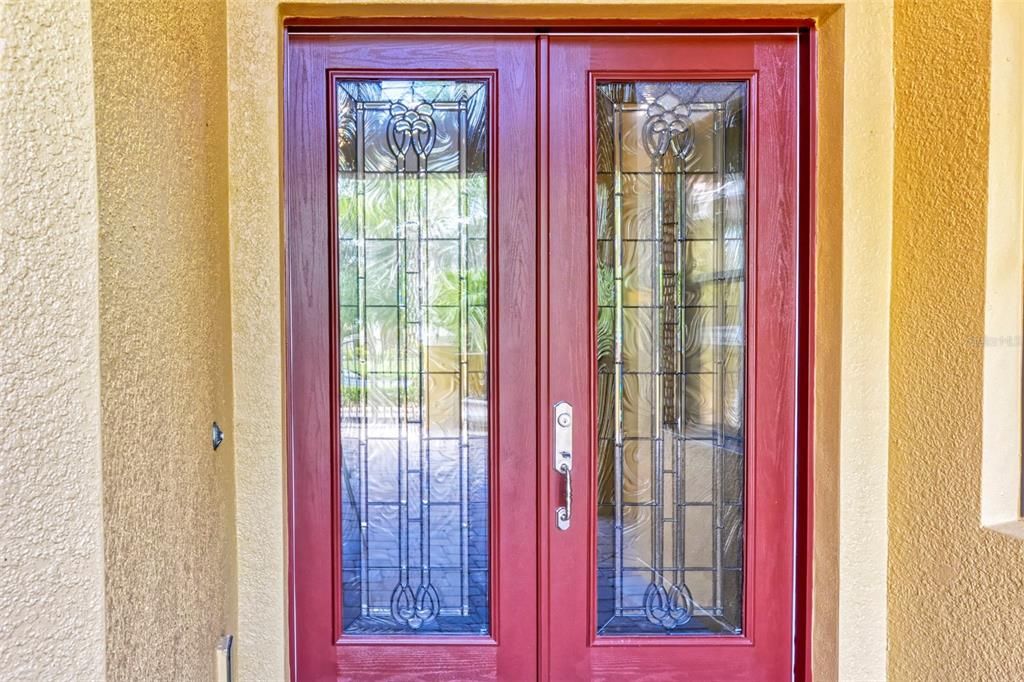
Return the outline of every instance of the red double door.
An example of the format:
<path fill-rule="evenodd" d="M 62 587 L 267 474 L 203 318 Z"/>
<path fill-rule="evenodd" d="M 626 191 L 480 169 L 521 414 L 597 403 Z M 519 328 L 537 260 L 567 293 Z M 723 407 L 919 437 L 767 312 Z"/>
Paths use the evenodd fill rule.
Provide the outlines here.
<path fill-rule="evenodd" d="M 290 645 L 293 679 L 556 680 L 791 680 L 797 655 L 795 554 L 798 397 L 799 43 L 797 35 L 333 34 L 291 32 L 285 51 L 285 209 Z"/>

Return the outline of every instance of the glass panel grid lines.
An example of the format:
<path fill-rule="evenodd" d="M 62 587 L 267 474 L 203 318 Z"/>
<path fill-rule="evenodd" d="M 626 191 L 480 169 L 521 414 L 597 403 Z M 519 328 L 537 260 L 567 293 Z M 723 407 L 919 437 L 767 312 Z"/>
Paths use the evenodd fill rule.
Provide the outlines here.
<path fill-rule="evenodd" d="M 486 82 L 474 81 L 408 80 L 350 80 L 337 82 L 338 174 L 337 178 L 341 436 L 342 619 L 345 634 L 400 635 L 423 634 L 485 634 L 489 633 L 488 566 L 487 185 Z"/>
<path fill-rule="evenodd" d="M 738 634 L 742 631 L 743 601 L 744 421 L 745 133 L 746 84 L 729 82 L 619 82 L 598 84 L 596 182 L 598 327 L 598 635 Z"/>

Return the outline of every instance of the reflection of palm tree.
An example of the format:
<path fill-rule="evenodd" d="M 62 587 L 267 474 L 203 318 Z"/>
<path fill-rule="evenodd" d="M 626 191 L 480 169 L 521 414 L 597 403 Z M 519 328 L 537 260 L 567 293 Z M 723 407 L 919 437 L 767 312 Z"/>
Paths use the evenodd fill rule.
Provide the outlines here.
<path fill-rule="evenodd" d="M 431 283 L 432 303 L 430 322 L 432 333 L 444 340 L 434 352 L 438 352 L 441 345 L 457 348 L 460 332 L 460 281 L 458 269 L 440 272 Z M 352 333 L 341 338 L 342 372 L 341 390 L 343 406 L 352 407 L 358 406 L 364 388 L 353 368 L 359 367 L 360 354 L 367 356 L 371 372 L 394 366 L 394 353 L 388 351 L 385 343 L 371 353 L 369 348 L 359 349 L 358 334 Z M 486 352 L 487 324 L 487 274 L 481 267 L 465 270 L 464 286 L 467 306 L 466 338 L 468 354 L 482 356 Z M 365 321 L 367 336 L 378 341 L 385 339 L 398 339 L 398 315 Z M 342 300 L 356 300 L 357 292 L 340 292 Z M 356 278 L 343 278 L 343 286 L 348 283 L 355 287 Z M 401 377 L 398 382 L 408 381 L 410 377 Z"/>
<path fill-rule="evenodd" d="M 482 268 L 473 268 L 465 271 L 465 292 L 468 311 L 467 327 L 469 351 L 484 352 L 487 326 L 487 276 Z M 455 269 L 438 274 L 437 280 L 431 283 L 434 294 L 433 302 L 438 308 L 432 312 L 432 324 L 457 339 L 460 333 L 460 289 L 459 272 Z"/>
<path fill-rule="evenodd" d="M 468 419 L 468 428 L 479 435 L 486 433 L 487 401 L 485 396 L 486 382 L 477 379 L 484 368 L 487 346 L 487 274 L 481 267 L 464 270 L 464 279 L 461 283 L 458 270 L 442 272 L 431 284 L 434 304 L 438 307 L 432 309 L 431 325 L 434 333 L 441 337 L 440 344 L 428 350 L 438 358 L 447 357 L 458 363 L 463 348 L 469 372 L 467 385 L 460 385 L 460 379 L 452 376 L 449 390 L 459 393 L 462 404 L 463 418 Z M 467 317 L 462 327 L 460 299 L 464 294 Z M 449 418 L 456 418 L 458 414 L 450 414 Z M 463 333 L 466 337 L 459 342 Z"/>

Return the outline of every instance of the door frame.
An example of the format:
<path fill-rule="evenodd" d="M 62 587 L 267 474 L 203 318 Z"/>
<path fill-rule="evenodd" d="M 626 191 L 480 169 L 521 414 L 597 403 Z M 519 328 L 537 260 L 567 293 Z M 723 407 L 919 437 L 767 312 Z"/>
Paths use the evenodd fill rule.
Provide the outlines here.
<path fill-rule="evenodd" d="M 654 33 L 673 34 L 742 33 L 746 34 L 792 32 L 799 37 L 798 184 L 797 360 L 796 471 L 794 508 L 795 576 L 794 679 L 811 680 L 812 668 L 812 644 L 814 536 L 814 437 L 816 269 L 817 164 L 818 32 L 814 19 L 768 19 L 612 20 L 532 19 L 525 7 L 520 15 L 500 21 L 468 17 L 299 17 L 283 19 L 285 60 L 287 64 L 288 33 L 522 33 L 536 35 L 563 33 Z M 545 331 L 540 322 L 547 318 L 548 277 L 546 216 L 548 199 L 542 181 L 548 169 L 545 116 L 539 115 L 547 105 L 546 84 L 537 79 L 538 186 L 537 209 L 537 404 L 541 413 L 550 402 L 546 381 L 540 381 L 548 370 Z M 294 375 L 295 359 L 289 352 L 292 329 L 284 326 L 285 369 L 285 435 L 288 554 L 291 558 L 296 528 L 293 511 L 295 454 L 294 439 L 297 406 L 287 390 L 288 378 Z M 289 669 L 294 676 L 296 627 L 291 606 L 295 600 L 296 568 L 289 563 L 287 570 Z M 293 290 L 287 272 L 291 263 L 287 249 L 283 257 L 284 319 L 289 319 Z M 543 521 L 548 511 L 540 478 L 543 462 L 538 471 L 537 512 L 542 535 L 551 531 Z M 547 541 L 538 555 L 538 577 L 543 584 Z M 538 451 L 546 451 L 549 433 L 537 427 Z M 538 630 L 539 660 L 548 655 L 545 641 Z M 287 195 L 282 178 L 282 215 L 288 215 Z M 288 72 L 284 71 L 280 77 L 287 90 Z M 538 71 L 543 74 L 546 65 L 538 61 Z M 287 242 L 287 220 L 283 222 Z M 288 134 L 282 125 L 282 138 Z"/>

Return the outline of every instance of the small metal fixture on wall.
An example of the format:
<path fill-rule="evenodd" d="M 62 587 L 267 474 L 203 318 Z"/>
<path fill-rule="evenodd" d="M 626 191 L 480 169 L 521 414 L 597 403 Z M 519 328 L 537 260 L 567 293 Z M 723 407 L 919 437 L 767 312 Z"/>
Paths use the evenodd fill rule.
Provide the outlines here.
<path fill-rule="evenodd" d="M 233 675 L 232 667 L 233 647 L 234 635 L 229 634 L 220 636 L 215 652 L 216 678 L 217 682 L 231 682 Z"/>
<path fill-rule="evenodd" d="M 224 433 L 217 423 L 213 421 L 211 429 L 211 438 L 213 450 L 217 450 L 224 440 Z"/>

